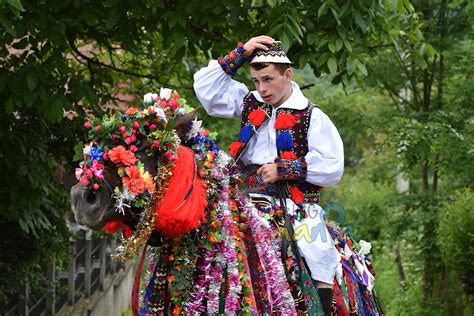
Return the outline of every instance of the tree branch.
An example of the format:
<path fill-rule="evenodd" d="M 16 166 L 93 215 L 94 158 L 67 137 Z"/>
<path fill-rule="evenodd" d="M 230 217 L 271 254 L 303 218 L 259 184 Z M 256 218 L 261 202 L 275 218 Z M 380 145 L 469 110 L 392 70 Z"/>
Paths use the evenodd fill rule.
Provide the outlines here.
<path fill-rule="evenodd" d="M 137 73 L 127 70 L 119 68 L 114 67 L 114 66 L 103 63 L 95 59 L 89 57 L 80 52 L 78 48 L 75 45 L 73 40 L 68 36 L 67 38 L 70 48 L 79 56 L 86 61 L 99 66 L 113 70 L 113 71 L 140 78 L 145 78 L 155 80 L 161 83 L 160 78 L 154 75 L 148 74 L 141 74 Z"/>

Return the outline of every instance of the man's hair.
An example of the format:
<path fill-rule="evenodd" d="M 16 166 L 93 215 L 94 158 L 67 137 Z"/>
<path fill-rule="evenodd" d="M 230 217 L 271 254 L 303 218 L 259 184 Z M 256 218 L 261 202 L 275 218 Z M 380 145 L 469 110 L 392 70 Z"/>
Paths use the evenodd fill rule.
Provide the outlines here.
<path fill-rule="evenodd" d="M 286 70 L 290 68 L 291 68 L 291 64 L 283 63 L 275 63 L 261 62 L 257 62 L 255 63 L 251 63 L 250 66 L 252 69 L 259 70 L 269 67 L 270 65 L 274 65 L 275 67 L 282 76 Z"/>

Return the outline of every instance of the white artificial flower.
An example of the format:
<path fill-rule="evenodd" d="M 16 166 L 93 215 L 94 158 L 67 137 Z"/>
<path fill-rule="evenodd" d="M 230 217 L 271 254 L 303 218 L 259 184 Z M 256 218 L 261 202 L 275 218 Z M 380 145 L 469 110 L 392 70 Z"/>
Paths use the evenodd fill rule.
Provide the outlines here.
<path fill-rule="evenodd" d="M 161 88 L 160 91 L 160 98 L 163 100 L 169 100 L 171 96 L 172 90 L 173 89 L 165 88 Z"/>
<path fill-rule="evenodd" d="M 152 105 L 153 104 L 155 99 L 156 99 L 158 95 L 155 93 L 147 93 L 146 95 L 145 93 L 143 100 L 144 104 L 148 105 Z"/>
<path fill-rule="evenodd" d="M 187 139 L 189 140 L 191 139 L 200 133 L 202 124 L 202 121 L 199 121 L 196 119 L 192 121 L 192 123 L 191 128 L 187 135 Z"/>
<path fill-rule="evenodd" d="M 84 148 L 83 149 L 83 154 L 84 156 L 88 155 L 91 151 L 91 146 L 92 148 L 91 144 L 86 144 Z"/>
<path fill-rule="evenodd" d="M 167 120 L 164 110 L 160 107 L 155 106 L 154 108 L 153 106 L 154 112 L 155 112 L 157 116 L 161 117 L 164 122 L 165 122 L 166 124 Z"/>
<path fill-rule="evenodd" d="M 368 255 L 370 253 L 371 249 L 371 243 L 363 240 L 360 240 L 359 242 L 360 248 L 361 246 L 360 253 L 363 255 Z"/>

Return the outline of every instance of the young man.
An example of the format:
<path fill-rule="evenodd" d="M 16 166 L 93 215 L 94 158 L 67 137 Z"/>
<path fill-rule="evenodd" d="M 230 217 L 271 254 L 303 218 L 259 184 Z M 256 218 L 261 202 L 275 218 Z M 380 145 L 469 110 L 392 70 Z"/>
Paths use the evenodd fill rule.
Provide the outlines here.
<path fill-rule="evenodd" d="M 329 313 L 332 297 L 332 287 L 335 271 L 340 259 L 322 220 L 322 209 L 318 206 L 320 188 L 336 184 L 341 179 L 343 172 L 343 145 L 337 129 L 326 115 L 303 95 L 298 85 L 292 81 L 293 74 L 291 64 L 279 42 L 268 36 L 258 36 L 251 39 L 231 52 L 228 56 L 210 61 L 208 66 L 198 71 L 194 76 L 194 88 L 197 96 L 209 115 L 225 118 L 237 118 L 242 120 L 242 127 L 238 141 L 231 145 L 231 153 L 238 162 L 244 166 L 244 172 L 247 176 L 246 187 L 251 191 L 250 195 L 256 207 L 262 211 L 283 207 L 286 213 L 278 225 L 294 230 L 304 226 L 312 237 L 316 231 L 316 237 L 309 241 L 301 238 L 295 242 L 318 291 L 325 314 Z M 257 91 L 250 92 L 245 85 L 232 79 L 235 72 L 245 61 L 250 61 L 250 72 Z M 286 261 L 287 255 L 286 251 L 282 251 L 283 260 Z M 283 242 L 283 249 L 288 245 Z"/>

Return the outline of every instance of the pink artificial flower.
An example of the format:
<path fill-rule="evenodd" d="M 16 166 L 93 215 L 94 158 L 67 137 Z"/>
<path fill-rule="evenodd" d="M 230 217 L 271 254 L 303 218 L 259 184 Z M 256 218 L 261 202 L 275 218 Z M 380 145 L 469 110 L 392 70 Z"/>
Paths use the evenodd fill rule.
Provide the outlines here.
<path fill-rule="evenodd" d="M 174 110 L 176 110 L 179 106 L 179 104 L 177 100 L 175 99 L 173 99 L 169 101 L 169 107 L 173 109 Z"/>
<path fill-rule="evenodd" d="M 89 186 L 90 182 L 89 184 L 89 181 L 86 176 L 84 176 L 80 178 L 80 183 L 81 181 L 82 185 L 86 187 Z"/>
<path fill-rule="evenodd" d="M 94 176 L 100 180 L 103 180 L 104 178 L 103 173 L 104 169 L 104 165 L 100 164 L 96 159 L 93 163 L 93 164 L 90 169 L 94 175 Z"/>
<path fill-rule="evenodd" d="M 82 174 L 82 170 L 83 172 L 82 168 L 75 168 L 75 174 L 77 181 L 78 179 L 79 181 Z"/>

